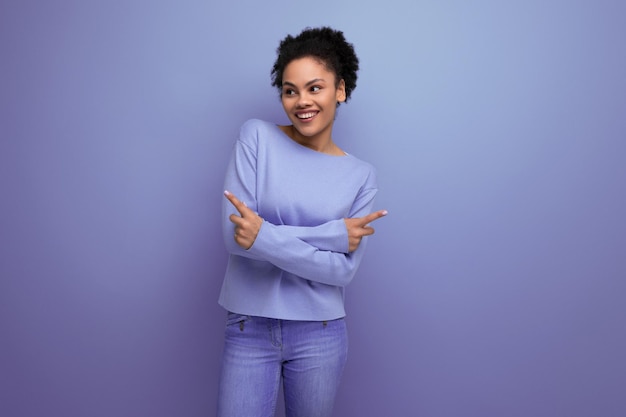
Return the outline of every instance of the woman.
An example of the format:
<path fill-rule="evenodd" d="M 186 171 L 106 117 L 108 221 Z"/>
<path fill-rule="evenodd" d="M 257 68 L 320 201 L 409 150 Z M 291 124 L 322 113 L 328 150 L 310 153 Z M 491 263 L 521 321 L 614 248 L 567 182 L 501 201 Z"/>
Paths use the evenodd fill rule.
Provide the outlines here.
<path fill-rule="evenodd" d="M 358 61 L 352 45 L 346 42 L 342 32 L 324 27 L 305 30 L 295 37 L 287 36 L 280 44 L 272 73 L 273 85 L 279 89 L 281 102 L 292 125 L 281 126 L 258 120 L 250 120 L 243 125 L 226 173 L 223 213 L 223 232 L 230 257 L 219 301 L 228 312 L 225 344 L 218 402 L 218 416 L 223 417 L 261 417 L 274 415 L 279 387 L 282 379 L 287 416 L 330 416 L 347 352 L 347 339 L 343 298 L 344 287 L 351 281 L 364 254 L 364 237 L 375 233 L 369 224 L 388 213 L 384 210 L 371 212 L 377 188 L 374 171 L 370 165 L 344 152 L 331 138 L 337 106 L 348 100 L 356 85 Z"/>

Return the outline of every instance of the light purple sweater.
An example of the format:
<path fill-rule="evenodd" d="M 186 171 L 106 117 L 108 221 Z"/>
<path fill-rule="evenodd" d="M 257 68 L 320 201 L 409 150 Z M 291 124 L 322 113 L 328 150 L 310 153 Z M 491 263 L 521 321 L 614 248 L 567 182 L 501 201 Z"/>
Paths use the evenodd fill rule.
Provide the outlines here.
<path fill-rule="evenodd" d="M 377 189 L 375 174 L 372 166 L 350 155 L 334 156 L 314 151 L 293 141 L 275 124 L 253 119 L 243 124 L 226 172 L 225 187 L 265 220 L 251 249 L 242 249 L 234 240 L 234 225 L 229 219 L 230 214 L 239 213 L 224 197 L 222 213 L 223 237 L 230 256 L 219 300 L 220 305 L 230 311 L 242 314 L 290 320 L 330 320 L 345 317 L 343 289 L 353 278 L 363 256 L 367 238 L 364 238 L 356 251 L 348 254 L 348 237 L 344 218 L 361 217 L 373 211 L 373 202 Z"/>

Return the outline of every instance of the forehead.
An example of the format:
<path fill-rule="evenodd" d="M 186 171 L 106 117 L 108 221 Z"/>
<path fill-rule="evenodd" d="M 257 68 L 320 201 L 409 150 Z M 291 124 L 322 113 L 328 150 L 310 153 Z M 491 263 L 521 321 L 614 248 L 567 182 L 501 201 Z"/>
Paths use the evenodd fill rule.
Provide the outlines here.
<path fill-rule="evenodd" d="M 290 82 L 295 84 L 307 82 L 314 79 L 322 79 L 328 82 L 334 81 L 334 73 L 328 69 L 326 65 L 321 60 L 310 57 L 304 57 L 293 60 L 288 64 L 286 66 L 283 72 L 283 82 Z"/>

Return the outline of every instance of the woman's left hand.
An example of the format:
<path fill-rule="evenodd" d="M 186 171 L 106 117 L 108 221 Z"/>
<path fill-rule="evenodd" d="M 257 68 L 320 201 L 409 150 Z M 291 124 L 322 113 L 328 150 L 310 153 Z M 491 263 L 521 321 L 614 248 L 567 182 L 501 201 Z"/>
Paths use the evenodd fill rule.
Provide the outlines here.
<path fill-rule="evenodd" d="M 229 217 L 230 221 L 235 224 L 235 230 L 234 239 L 236 243 L 244 249 L 249 249 L 255 241 L 264 220 L 259 215 L 246 206 L 244 202 L 240 201 L 236 196 L 225 190 L 224 195 L 237 210 L 241 215 L 231 214 Z"/>

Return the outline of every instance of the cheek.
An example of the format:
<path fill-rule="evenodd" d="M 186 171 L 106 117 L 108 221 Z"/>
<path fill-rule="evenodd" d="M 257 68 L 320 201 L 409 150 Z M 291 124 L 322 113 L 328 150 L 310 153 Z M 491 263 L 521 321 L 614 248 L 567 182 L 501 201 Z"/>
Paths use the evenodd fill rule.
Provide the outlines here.
<path fill-rule="evenodd" d="M 287 116 L 287 117 L 291 119 L 293 117 L 292 112 L 292 105 L 290 101 L 288 100 L 281 100 L 281 105 L 282 103 L 283 110 Z"/>
<path fill-rule="evenodd" d="M 336 95 L 333 95 L 329 97 L 328 98 L 326 106 L 329 108 L 336 108 L 337 102 L 338 101 Z"/>
<path fill-rule="evenodd" d="M 293 105 L 295 96 L 281 95 L 280 98 L 283 107 L 290 107 Z"/>

